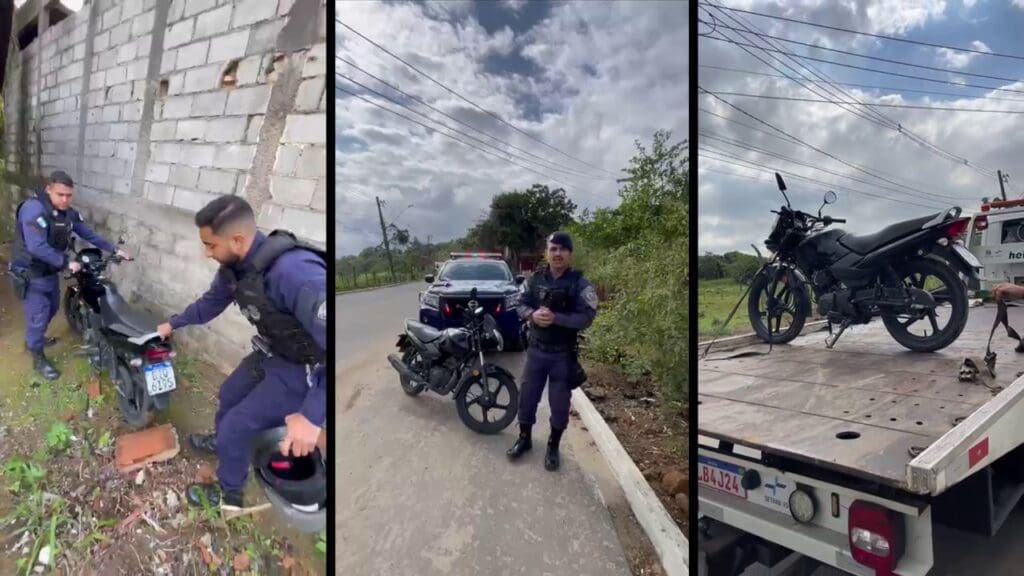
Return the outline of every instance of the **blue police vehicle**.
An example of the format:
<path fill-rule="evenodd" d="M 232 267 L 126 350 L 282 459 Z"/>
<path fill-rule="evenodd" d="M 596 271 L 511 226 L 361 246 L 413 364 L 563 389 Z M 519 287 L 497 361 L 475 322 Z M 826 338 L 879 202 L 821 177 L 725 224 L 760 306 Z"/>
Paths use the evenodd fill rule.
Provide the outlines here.
<path fill-rule="evenodd" d="M 477 289 L 477 304 L 494 317 L 502 334 L 506 349 L 523 349 L 522 325 L 516 311 L 526 277 L 514 275 L 500 253 L 455 252 L 450 254 L 450 259 L 440 265 L 436 275 L 427 275 L 424 280 L 431 285 L 425 292 L 420 293 L 419 321 L 439 330 L 455 327 L 462 327 L 464 323 L 463 313 L 470 299 L 471 289 Z"/>

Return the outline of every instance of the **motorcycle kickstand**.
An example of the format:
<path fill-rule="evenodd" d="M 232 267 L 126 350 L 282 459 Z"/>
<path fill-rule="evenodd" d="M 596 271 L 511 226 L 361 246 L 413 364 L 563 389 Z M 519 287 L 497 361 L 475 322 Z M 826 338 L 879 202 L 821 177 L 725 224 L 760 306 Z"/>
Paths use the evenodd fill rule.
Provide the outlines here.
<path fill-rule="evenodd" d="M 826 338 L 826 349 L 832 349 L 836 343 L 839 338 L 848 327 L 850 324 L 850 320 L 844 319 L 840 325 L 838 330 L 835 334 L 831 334 L 831 322 L 829 326 L 830 328 L 830 336 Z"/>

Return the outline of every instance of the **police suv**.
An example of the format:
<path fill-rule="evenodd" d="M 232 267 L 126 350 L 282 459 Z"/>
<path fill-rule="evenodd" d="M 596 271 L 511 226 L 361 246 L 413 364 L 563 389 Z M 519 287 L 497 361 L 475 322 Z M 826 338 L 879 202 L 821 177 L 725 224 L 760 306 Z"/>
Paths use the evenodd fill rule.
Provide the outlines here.
<path fill-rule="evenodd" d="M 449 260 L 441 264 L 436 276 L 432 274 L 426 276 L 425 280 L 431 286 L 419 295 L 420 304 L 419 321 L 440 330 L 464 325 L 463 313 L 470 299 L 471 289 L 477 289 L 477 303 L 494 317 L 502 333 L 506 349 L 522 349 L 522 325 L 516 311 L 525 281 L 525 276 L 514 276 L 510 268 L 499 253 L 452 252 Z"/>

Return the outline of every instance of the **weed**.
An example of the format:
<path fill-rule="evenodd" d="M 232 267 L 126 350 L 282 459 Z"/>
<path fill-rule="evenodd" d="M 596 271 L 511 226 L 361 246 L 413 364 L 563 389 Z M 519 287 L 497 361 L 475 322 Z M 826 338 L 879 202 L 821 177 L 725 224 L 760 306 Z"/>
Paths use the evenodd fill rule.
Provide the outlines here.
<path fill-rule="evenodd" d="M 45 440 L 46 446 L 51 452 L 58 453 L 62 453 L 66 451 L 70 445 L 72 433 L 69 427 L 64 422 L 55 422 L 50 428 L 46 435 Z"/>
<path fill-rule="evenodd" d="M 98 448 L 103 449 L 110 447 L 112 444 L 112 437 L 109 430 L 104 432 L 101 436 L 98 442 Z"/>
<path fill-rule="evenodd" d="M 12 483 L 10 486 L 11 491 L 15 493 L 19 493 L 23 491 L 37 491 L 39 484 L 45 476 L 45 470 L 30 461 L 28 461 L 17 455 L 10 458 L 4 467 L 4 474 Z"/>

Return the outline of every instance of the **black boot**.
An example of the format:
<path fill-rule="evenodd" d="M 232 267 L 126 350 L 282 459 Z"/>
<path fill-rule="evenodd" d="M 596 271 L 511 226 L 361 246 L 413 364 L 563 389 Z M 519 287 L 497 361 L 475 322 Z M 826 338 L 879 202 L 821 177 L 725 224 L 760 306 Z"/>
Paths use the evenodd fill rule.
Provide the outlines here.
<path fill-rule="evenodd" d="M 544 464 L 545 469 L 549 471 L 556 471 L 560 466 L 559 443 L 564 429 L 552 428 L 547 447 Z"/>
<path fill-rule="evenodd" d="M 244 508 L 242 490 L 233 490 L 225 489 L 218 483 L 198 483 L 188 485 L 186 492 L 186 499 L 191 506 L 199 508 L 209 507 L 224 510 L 236 510 Z"/>
<path fill-rule="evenodd" d="M 36 372 L 40 374 L 44 379 L 52 381 L 57 380 L 60 376 L 60 374 L 49 361 L 43 352 L 33 352 L 33 366 Z"/>
<path fill-rule="evenodd" d="M 531 433 L 532 425 L 524 424 L 520 423 L 520 433 L 515 443 L 506 453 L 508 458 L 513 461 L 517 459 L 532 448 L 532 438 Z"/>
<path fill-rule="evenodd" d="M 202 453 L 211 454 L 216 454 L 215 434 L 189 434 L 189 443 L 194 449 Z"/>

